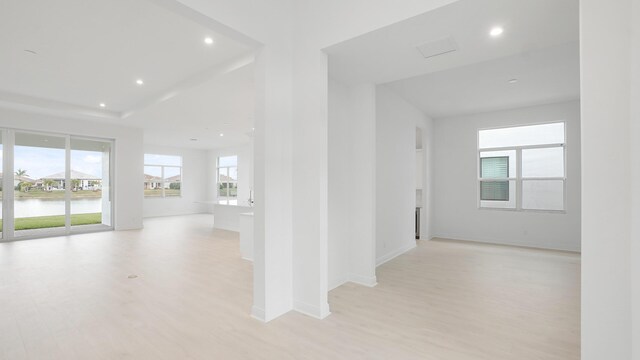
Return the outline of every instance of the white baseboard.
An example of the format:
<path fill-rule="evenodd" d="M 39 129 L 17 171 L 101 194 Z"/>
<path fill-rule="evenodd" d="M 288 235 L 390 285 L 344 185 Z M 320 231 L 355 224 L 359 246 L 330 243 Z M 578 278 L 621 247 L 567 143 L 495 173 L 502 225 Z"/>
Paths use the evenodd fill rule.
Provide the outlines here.
<path fill-rule="evenodd" d="M 165 213 L 161 214 L 143 215 L 143 220 L 146 219 L 162 218 L 171 217 L 187 216 L 191 215 L 210 214 L 212 214 L 206 211 L 184 211 L 186 212 Z M 159 198 L 150 198 L 153 199 L 162 199 L 158 197 Z"/>
<path fill-rule="evenodd" d="M 407 245 L 396 250 L 392 251 L 392 252 L 377 259 L 376 260 L 376 267 L 381 265 L 389 261 L 398 256 L 403 254 L 408 251 L 416 247 L 416 243 L 414 239 Z"/>
<path fill-rule="evenodd" d="M 581 251 L 579 248 L 577 249 L 573 247 L 551 246 L 539 244 L 529 243 L 525 242 L 519 243 L 508 241 L 504 241 L 493 239 L 473 238 L 469 238 L 452 235 L 451 236 L 447 235 L 437 234 L 432 239 L 450 240 L 457 241 L 469 242 L 493 245 L 498 245 L 518 247 L 536 249 L 547 250 L 560 251 L 580 253 Z"/>
<path fill-rule="evenodd" d="M 348 282 L 349 280 L 350 279 L 346 276 L 343 277 L 330 284 L 329 285 L 329 291 L 333 290 L 338 287 Z"/>
<path fill-rule="evenodd" d="M 254 305 L 253 307 L 252 305 L 251 316 L 251 317 L 262 322 L 266 322 L 265 314 L 265 310 L 257 307 Z"/>
<path fill-rule="evenodd" d="M 375 287 L 377 284 L 377 280 L 376 276 L 366 276 L 355 274 L 350 274 L 349 279 L 349 281 L 354 283 L 368 287 Z"/>
<path fill-rule="evenodd" d="M 214 223 L 214 224 L 213 228 L 216 229 L 234 232 L 239 232 L 239 226 L 234 226 L 225 224 L 221 225 L 217 224 Z"/>
<path fill-rule="evenodd" d="M 328 304 L 324 304 L 324 306 L 320 307 L 306 303 L 301 301 L 295 300 L 294 303 L 294 310 L 309 316 L 320 320 L 326 318 L 330 313 Z"/>

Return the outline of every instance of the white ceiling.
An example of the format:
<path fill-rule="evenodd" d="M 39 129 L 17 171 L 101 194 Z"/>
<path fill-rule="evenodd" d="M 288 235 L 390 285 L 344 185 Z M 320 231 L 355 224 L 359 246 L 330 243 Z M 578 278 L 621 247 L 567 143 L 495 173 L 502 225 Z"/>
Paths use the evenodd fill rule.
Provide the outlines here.
<path fill-rule="evenodd" d="M 330 77 L 347 84 L 371 82 L 380 84 L 424 74 L 431 73 L 537 50 L 578 40 L 578 0 L 461 0 L 454 3 L 333 46 L 325 49 L 329 56 Z M 443 39 L 452 36 L 459 50 L 425 60 L 416 47 L 425 43 Z M 496 39 L 487 35 L 493 26 L 503 26 L 504 34 Z"/>
<path fill-rule="evenodd" d="M 30 0 L 3 0 L 0 5 L 0 90 L 40 98 L 93 108 L 103 101 L 109 110 L 122 112 L 165 91 L 181 80 L 247 53 L 250 49 L 188 19 L 146 0 L 81 0 Z M 208 36 L 215 39 L 214 46 L 206 46 L 203 39 Z M 134 81 L 139 78 L 144 79 L 144 86 L 136 86 Z M 36 55 L 24 50 L 36 51 Z"/>
<path fill-rule="evenodd" d="M 207 149 L 231 146 L 249 142 L 252 134 L 254 110 L 254 67 L 252 63 L 238 69 L 222 74 L 194 87 L 190 88 L 167 100 L 146 108 L 126 118 L 126 122 L 132 126 L 144 128 L 144 140 L 146 144 L 165 145 L 180 147 Z M 198 141 L 190 141 L 193 137 Z"/>
<path fill-rule="evenodd" d="M 2 0 L 0 4 L 0 106 L 86 119 L 105 121 L 144 128 L 146 140 L 164 145 L 213 148 L 246 139 L 245 131 L 249 131 L 248 118 L 253 115 L 253 82 L 249 77 L 252 67 L 244 68 L 236 74 L 234 70 L 252 61 L 253 47 L 231 39 L 228 32 L 212 30 L 223 28 L 165 6 L 166 2 L 151 0 L 55 0 Z M 212 140 L 212 134 L 223 130 L 224 123 L 233 123 L 228 135 L 207 145 L 205 139 Z M 206 36 L 214 39 L 214 45 L 204 44 Z M 235 78 L 241 83 L 229 84 L 229 78 Z M 188 142 L 191 137 L 202 138 L 199 142 Z M 138 86 L 134 81 L 144 79 L 144 86 Z M 223 91 L 217 81 L 225 85 L 228 91 Z M 239 96 L 246 97 L 241 107 Z M 99 103 L 106 103 L 106 108 L 100 108 Z"/>
<path fill-rule="evenodd" d="M 578 99 L 580 95 L 579 48 L 578 42 L 565 44 L 484 62 L 392 82 L 386 85 L 422 111 L 434 118 L 439 118 L 537 105 Z M 517 79 L 517 83 L 509 83 L 510 79 Z"/>

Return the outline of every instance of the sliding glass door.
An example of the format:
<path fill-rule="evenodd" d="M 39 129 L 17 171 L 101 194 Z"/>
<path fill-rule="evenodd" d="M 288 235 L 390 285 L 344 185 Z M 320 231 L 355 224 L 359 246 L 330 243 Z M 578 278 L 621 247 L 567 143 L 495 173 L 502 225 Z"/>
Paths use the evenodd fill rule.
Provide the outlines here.
<path fill-rule="evenodd" d="M 96 231 L 112 229 L 112 195 L 113 189 L 111 180 L 113 143 L 109 140 L 91 139 L 73 136 L 14 130 L 3 130 L 1 143 L 3 176 L 2 181 L 2 219 L 2 240 L 60 235 L 76 232 Z"/>
<path fill-rule="evenodd" d="M 0 172 L 0 240 L 2 237 L 2 232 L 3 224 L 2 217 L 3 207 L 2 203 L 3 199 L 3 189 L 2 189 L 4 181 L 2 180 L 3 176 L 2 177 L 2 172 Z M 3 144 L 2 140 L 4 135 L 4 131 L 0 130 L 0 169 L 4 169 L 3 164 L 4 153 L 3 148 Z"/>
<path fill-rule="evenodd" d="M 14 205 L 13 209 L 15 232 L 16 237 L 62 234 L 65 232 L 66 218 L 65 194 L 66 186 L 65 178 L 66 160 L 66 137 L 15 131 L 15 140 L 13 168 L 14 180 Z"/>
<path fill-rule="evenodd" d="M 70 217 L 72 230 L 95 230 L 106 229 L 111 226 L 110 168 L 111 154 L 111 142 L 71 137 L 70 163 L 71 197 Z"/>

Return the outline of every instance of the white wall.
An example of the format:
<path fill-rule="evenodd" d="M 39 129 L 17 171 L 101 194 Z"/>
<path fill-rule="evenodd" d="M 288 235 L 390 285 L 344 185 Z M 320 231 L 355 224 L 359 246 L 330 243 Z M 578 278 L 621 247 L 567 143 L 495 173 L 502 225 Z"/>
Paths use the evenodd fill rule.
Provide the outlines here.
<path fill-rule="evenodd" d="M 336 81 L 329 80 L 329 97 L 328 101 L 329 111 L 328 123 L 329 151 L 328 190 L 329 197 L 328 202 L 329 215 L 328 222 L 328 277 L 329 289 L 333 289 L 349 280 L 349 245 L 351 240 L 352 206 L 352 189 L 358 185 L 353 182 L 354 176 L 352 169 L 353 158 L 351 144 L 355 140 L 352 133 L 353 105 L 353 99 L 350 89 Z"/>
<path fill-rule="evenodd" d="M 580 251 L 580 105 L 578 101 L 555 104 L 434 120 L 434 190 L 434 237 L 556 249 Z M 477 130 L 485 128 L 520 125 L 554 121 L 567 121 L 566 163 L 567 177 L 567 205 L 566 214 L 479 209 L 477 203 Z"/>
<path fill-rule="evenodd" d="M 207 200 L 208 192 L 208 182 L 207 151 L 203 150 L 190 149 L 167 147 L 152 145 L 144 145 L 144 153 L 149 154 L 176 155 L 182 157 L 182 172 L 181 197 L 144 197 L 144 217 L 169 216 L 202 213 L 207 211 L 206 205 L 196 203 L 199 201 L 203 201 Z"/>
<path fill-rule="evenodd" d="M 328 281 L 330 290 L 348 281 L 354 282 L 365 286 L 373 286 L 377 283 L 375 273 L 375 104 L 375 84 L 364 84 L 356 86 L 346 86 L 336 81 L 329 80 L 329 112 L 328 139 L 329 143 L 328 166 L 328 226 Z"/>
<path fill-rule="evenodd" d="M 32 113 L 28 113 L 0 108 L 0 127 L 74 135 L 111 139 L 115 140 L 115 172 L 114 191 L 115 219 L 114 226 L 116 230 L 126 230 L 142 228 L 143 190 L 143 175 L 141 170 L 143 166 L 143 147 L 142 143 L 143 135 L 142 130 L 138 129 L 102 123 Z"/>
<path fill-rule="evenodd" d="M 434 217 L 433 185 L 434 151 L 434 132 L 433 127 L 434 123 L 432 119 L 427 116 L 424 126 L 422 127 L 423 159 L 424 163 L 423 174 L 423 182 L 422 201 L 423 207 L 421 211 L 421 231 L 420 236 L 422 240 L 429 240 L 433 237 Z"/>
<path fill-rule="evenodd" d="M 378 86 L 376 96 L 376 263 L 380 264 L 416 246 L 414 223 L 416 200 L 416 127 L 423 127 L 424 133 L 428 133 L 430 119 L 423 113 L 385 86 Z M 429 209 L 429 203 L 423 193 L 425 209 Z M 430 183 L 429 178 L 424 178 L 425 182 Z M 424 162 L 428 162 L 428 154 Z"/>
<path fill-rule="evenodd" d="M 637 99 L 631 102 L 631 180 L 632 201 L 631 216 L 632 221 L 631 236 L 631 250 L 630 255 L 631 271 L 632 297 L 631 301 L 632 307 L 632 358 L 635 360 L 640 360 L 640 260 L 640 215 L 640 101 L 636 101 L 640 98 L 640 1 L 633 2 L 632 37 L 630 42 L 632 45 L 632 53 L 631 62 L 632 66 L 631 73 L 632 88 L 630 99 Z"/>
<path fill-rule="evenodd" d="M 621 0 L 615 1 L 581 0 L 580 4 L 582 131 L 582 313 L 582 358 L 586 360 L 609 359 L 640 359 L 637 342 L 632 339 L 632 317 L 638 308 L 638 301 L 631 303 L 632 281 L 637 287 L 638 279 L 631 276 L 631 263 L 638 263 L 637 253 L 632 255 L 631 238 L 631 226 L 639 222 L 637 208 L 632 207 L 631 198 L 636 191 L 631 181 L 632 168 L 637 174 L 639 164 L 636 155 L 630 155 L 640 140 L 637 131 L 638 113 L 631 113 L 632 109 L 637 110 L 638 99 L 630 96 L 638 94 L 638 83 L 632 87 L 631 79 L 637 68 L 637 57 L 632 61 L 632 54 L 637 55 L 639 37 L 632 37 L 632 28 L 636 36 L 640 22 L 636 12 L 634 21 L 632 14 L 639 1 Z"/>

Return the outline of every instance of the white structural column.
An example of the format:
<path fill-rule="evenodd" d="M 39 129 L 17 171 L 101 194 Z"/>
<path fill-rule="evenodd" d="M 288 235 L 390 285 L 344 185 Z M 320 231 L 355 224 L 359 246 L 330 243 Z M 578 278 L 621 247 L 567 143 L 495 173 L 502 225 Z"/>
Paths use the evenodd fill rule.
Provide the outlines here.
<path fill-rule="evenodd" d="M 254 218 L 254 303 L 251 314 L 256 318 L 265 321 L 269 321 L 292 309 L 292 223 L 291 192 L 292 186 L 291 165 L 291 64 L 279 55 L 291 51 L 286 48 L 278 48 L 274 46 L 263 47 L 256 57 L 256 115 L 255 119 L 254 168 L 255 201 Z"/>
<path fill-rule="evenodd" d="M 14 237 L 14 197 L 14 160 L 15 130 L 0 130 L 2 134 L 3 173 L 6 175 L 2 177 L 2 187 L 4 190 L 2 196 L 2 218 L 3 222 L 2 227 L 3 238 L 6 239 Z"/>
<path fill-rule="evenodd" d="M 630 261 L 631 265 L 632 307 L 632 360 L 640 360 L 640 1 L 637 0 L 633 2 L 632 21 L 632 33 L 631 44 L 632 48 L 631 65 L 631 82 L 631 160 L 632 180 L 631 189 L 632 193 L 631 232 L 631 244 L 632 248 Z"/>
<path fill-rule="evenodd" d="M 297 29 L 294 44 L 294 84 L 293 107 L 294 112 L 293 129 L 293 207 L 293 263 L 294 309 L 298 311 L 317 318 L 323 318 L 330 314 L 327 298 L 328 288 L 328 81 L 327 56 L 311 43 L 303 41 L 304 35 L 303 29 Z"/>
<path fill-rule="evenodd" d="M 376 86 L 372 84 L 362 84 L 352 87 L 353 109 L 354 113 L 351 128 L 351 145 L 352 163 L 354 178 L 352 183 L 358 185 L 353 187 L 353 193 L 349 203 L 351 216 L 349 247 L 349 280 L 366 286 L 375 286 L 377 283 L 375 271 L 376 265 L 376 228 L 375 224 L 376 210 L 376 110 Z"/>
<path fill-rule="evenodd" d="M 112 178 L 111 180 L 112 175 L 111 166 L 112 162 L 111 153 L 113 151 L 113 143 L 108 143 L 108 148 L 102 152 L 102 180 L 101 184 L 102 208 L 101 207 L 102 215 L 102 224 L 110 226 L 112 225 L 112 204 L 111 200 L 112 198 L 111 194 L 112 190 L 111 186 Z"/>
<path fill-rule="evenodd" d="M 630 95 L 631 17 L 632 2 L 628 0 L 610 1 L 582 0 L 580 6 L 581 30 L 581 80 L 582 184 L 582 359 L 587 360 L 614 359 L 632 359 L 631 320 L 632 316 L 630 263 L 631 195 L 630 168 L 631 160 L 630 131 L 631 99 Z"/>

